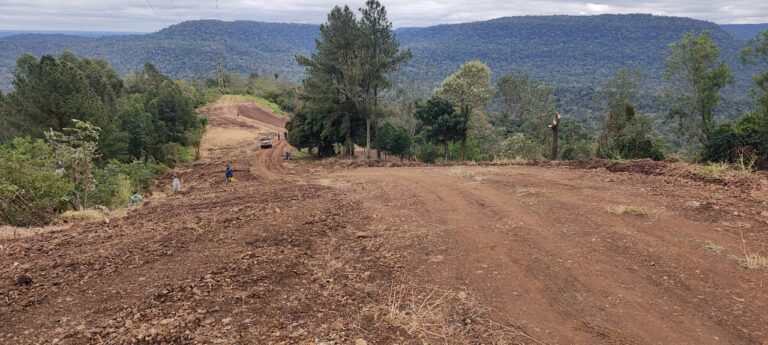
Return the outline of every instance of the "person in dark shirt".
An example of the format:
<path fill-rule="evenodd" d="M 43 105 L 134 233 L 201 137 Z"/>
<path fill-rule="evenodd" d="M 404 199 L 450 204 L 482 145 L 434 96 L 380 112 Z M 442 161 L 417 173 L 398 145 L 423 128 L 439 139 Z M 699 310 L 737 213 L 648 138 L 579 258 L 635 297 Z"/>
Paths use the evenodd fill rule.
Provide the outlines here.
<path fill-rule="evenodd" d="M 227 165 L 225 170 L 226 182 L 229 184 L 231 180 L 233 177 L 233 169 L 229 166 L 231 165 Z"/>

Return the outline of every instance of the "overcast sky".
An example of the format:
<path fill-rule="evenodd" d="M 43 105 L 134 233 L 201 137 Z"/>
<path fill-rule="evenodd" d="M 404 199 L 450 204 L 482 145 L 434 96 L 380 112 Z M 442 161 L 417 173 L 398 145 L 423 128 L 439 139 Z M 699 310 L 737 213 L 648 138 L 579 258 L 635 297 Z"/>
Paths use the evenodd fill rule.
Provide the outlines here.
<path fill-rule="evenodd" d="M 508 0 L 382 0 L 383 4 L 388 8 L 389 17 L 396 27 L 425 26 L 443 23 L 456 23 L 491 19 L 505 16 L 561 14 L 576 15 L 587 15 L 609 13 L 650 13 L 660 15 L 692 17 L 721 23 L 768 23 L 768 0 L 733 0 L 729 1 L 683 0 L 631 0 L 595 2 L 572 0 L 546 0 L 542 1 Z M 180 21 L 217 18 L 216 0 L 0 0 L 0 29 L 44 30 L 125 31 L 150 32 Z M 277 22 L 322 23 L 328 11 L 336 4 L 345 4 L 344 0 L 218 0 L 219 18 L 223 20 L 251 20 Z M 346 3 L 355 10 L 364 4 L 364 0 Z"/>

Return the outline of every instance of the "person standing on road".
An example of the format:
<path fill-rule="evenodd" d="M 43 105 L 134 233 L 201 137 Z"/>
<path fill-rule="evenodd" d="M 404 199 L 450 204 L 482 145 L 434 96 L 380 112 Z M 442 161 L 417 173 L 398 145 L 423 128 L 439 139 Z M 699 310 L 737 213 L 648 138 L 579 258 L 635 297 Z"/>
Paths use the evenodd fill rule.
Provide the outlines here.
<path fill-rule="evenodd" d="M 177 176 L 174 176 L 174 177 L 172 181 L 172 187 L 174 191 L 175 192 L 177 193 L 182 191 L 182 186 L 181 182 Z"/>
<path fill-rule="evenodd" d="M 227 165 L 225 171 L 226 181 L 228 185 L 233 177 L 233 169 L 229 166 L 231 165 Z"/>

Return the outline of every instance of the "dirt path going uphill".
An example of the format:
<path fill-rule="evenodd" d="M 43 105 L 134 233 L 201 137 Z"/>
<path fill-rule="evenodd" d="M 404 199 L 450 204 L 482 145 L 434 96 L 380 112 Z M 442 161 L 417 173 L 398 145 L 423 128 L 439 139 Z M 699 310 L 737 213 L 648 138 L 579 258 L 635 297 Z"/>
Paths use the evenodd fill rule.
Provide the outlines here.
<path fill-rule="evenodd" d="M 210 124 L 202 143 L 202 160 L 179 171 L 187 190 L 179 195 L 158 193 L 123 218 L 20 238 L 0 240 L 0 344 L 364 344 L 586 344 L 767 344 L 768 270 L 742 268 L 743 234 L 748 252 L 768 256 L 768 218 L 760 212 L 767 206 L 764 189 L 745 195 L 736 190 L 681 179 L 558 168 L 516 167 L 447 167 L 328 169 L 324 164 L 283 162 L 279 154 L 290 149 L 283 139 L 270 150 L 258 149 L 257 137 L 280 132 L 285 122 L 251 102 L 228 96 L 205 111 Z M 226 185 L 222 174 L 225 164 L 233 165 L 238 183 Z M 32 283 L 17 280 L 26 274 Z"/>

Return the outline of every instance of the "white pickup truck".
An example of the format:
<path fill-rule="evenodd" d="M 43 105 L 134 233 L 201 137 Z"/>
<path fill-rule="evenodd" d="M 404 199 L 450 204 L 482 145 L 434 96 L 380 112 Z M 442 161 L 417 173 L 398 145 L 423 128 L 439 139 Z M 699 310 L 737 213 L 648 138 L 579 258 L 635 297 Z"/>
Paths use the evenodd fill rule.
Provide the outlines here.
<path fill-rule="evenodd" d="M 263 136 L 259 139 L 260 143 L 260 147 L 263 149 L 270 148 L 272 148 L 272 142 L 270 137 L 268 136 Z"/>

